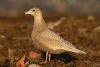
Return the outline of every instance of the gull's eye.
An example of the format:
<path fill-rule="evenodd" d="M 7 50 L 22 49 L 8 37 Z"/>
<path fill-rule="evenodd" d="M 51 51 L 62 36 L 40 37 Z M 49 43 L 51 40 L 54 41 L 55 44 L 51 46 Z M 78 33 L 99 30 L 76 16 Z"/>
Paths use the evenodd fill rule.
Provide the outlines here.
<path fill-rule="evenodd" d="M 34 9 L 33 11 L 35 11 Z"/>

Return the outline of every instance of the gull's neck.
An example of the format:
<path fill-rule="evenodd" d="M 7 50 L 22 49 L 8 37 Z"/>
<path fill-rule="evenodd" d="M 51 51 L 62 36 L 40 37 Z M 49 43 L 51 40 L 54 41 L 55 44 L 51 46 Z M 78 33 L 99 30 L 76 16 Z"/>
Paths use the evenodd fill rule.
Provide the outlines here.
<path fill-rule="evenodd" d="M 43 14 L 39 14 L 39 15 L 34 16 L 34 25 L 33 29 L 37 31 L 42 31 L 46 29 L 47 29 L 47 27 L 42 15 Z"/>

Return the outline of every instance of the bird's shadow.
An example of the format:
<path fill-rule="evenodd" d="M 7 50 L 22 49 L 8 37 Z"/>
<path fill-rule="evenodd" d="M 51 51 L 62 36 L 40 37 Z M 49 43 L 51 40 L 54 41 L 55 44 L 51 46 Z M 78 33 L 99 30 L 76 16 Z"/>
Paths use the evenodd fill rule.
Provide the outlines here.
<path fill-rule="evenodd" d="M 76 57 L 69 54 L 63 53 L 61 54 L 52 54 L 51 56 L 51 60 L 60 61 L 58 60 L 63 61 L 66 63 L 70 63 L 69 62 L 79 59 L 77 58 Z M 45 58 L 45 53 L 43 51 L 43 58 Z"/>

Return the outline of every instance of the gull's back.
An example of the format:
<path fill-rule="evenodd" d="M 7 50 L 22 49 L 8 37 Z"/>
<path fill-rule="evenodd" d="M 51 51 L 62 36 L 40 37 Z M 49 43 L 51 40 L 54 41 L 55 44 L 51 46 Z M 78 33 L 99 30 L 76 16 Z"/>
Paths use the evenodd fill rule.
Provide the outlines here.
<path fill-rule="evenodd" d="M 76 49 L 76 47 L 70 43 L 71 42 L 66 41 L 57 34 L 52 31 L 48 29 L 44 31 L 39 34 L 38 35 L 36 39 L 36 41 L 37 39 L 39 44 L 36 45 L 41 45 L 41 47 L 39 49 L 41 48 L 43 51 L 48 51 L 50 53 L 56 54 L 64 52 L 76 52 L 77 54 L 78 49 Z"/>

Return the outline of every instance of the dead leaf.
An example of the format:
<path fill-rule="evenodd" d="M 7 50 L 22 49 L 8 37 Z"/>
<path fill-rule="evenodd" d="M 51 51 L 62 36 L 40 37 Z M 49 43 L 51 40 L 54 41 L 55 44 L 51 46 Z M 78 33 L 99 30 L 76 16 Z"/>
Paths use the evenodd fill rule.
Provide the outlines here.
<path fill-rule="evenodd" d="M 25 54 L 16 64 L 16 67 L 25 67 L 25 61 L 24 63 L 25 58 Z"/>
<path fill-rule="evenodd" d="M 37 52 L 33 51 L 32 50 L 29 54 L 29 56 L 32 60 L 33 59 L 39 56 L 39 54 Z"/>
<path fill-rule="evenodd" d="M 10 48 L 8 48 L 8 58 L 10 61 L 10 65 L 12 65 L 14 61 L 14 50 Z"/>

